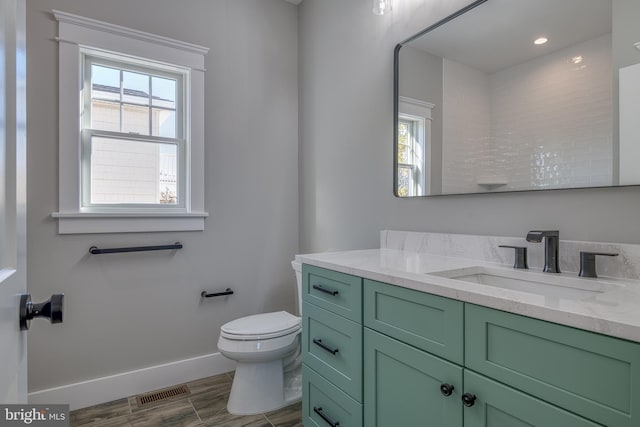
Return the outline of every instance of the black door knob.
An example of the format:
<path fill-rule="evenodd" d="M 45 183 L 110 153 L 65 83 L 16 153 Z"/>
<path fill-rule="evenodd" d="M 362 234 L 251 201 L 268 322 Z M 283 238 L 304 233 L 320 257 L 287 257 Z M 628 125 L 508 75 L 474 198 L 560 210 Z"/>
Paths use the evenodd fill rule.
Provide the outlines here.
<path fill-rule="evenodd" d="M 464 393 L 462 396 L 462 401 L 464 405 L 468 407 L 472 407 L 475 403 L 476 399 L 477 399 L 475 395 L 471 393 Z"/>
<path fill-rule="evenodd" d="M 42 317 L 49 318 L 52 324 L 61 323 L 63 322 L 63 310 L 64 294 L 55 294 L 48 300 L 41 303 L 32 303 L 30 294 L 23 294 L 21 297 L 19 311 L 19 322 L 21 330 L 28 330 L 30 326 L 30 320 L 36 317 Z"/>
<path fill-rule="evenodd" d="M 440 389 L 441 393 L 445 396 L 449 396 L 452 394 L 455 387 L 454 386 L 450 384 L 444 383 L 445 384 L 441 384 Z"/>

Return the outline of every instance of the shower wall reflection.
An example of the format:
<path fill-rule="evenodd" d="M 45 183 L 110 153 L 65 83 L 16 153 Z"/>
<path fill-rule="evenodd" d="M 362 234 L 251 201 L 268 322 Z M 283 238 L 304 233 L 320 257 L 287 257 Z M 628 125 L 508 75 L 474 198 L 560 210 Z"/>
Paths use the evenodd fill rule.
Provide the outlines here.
<path fill-rule="evenodd" d="M 636 178 L 628 165 L 640 163 L 640 135 L 637 131 L 638 124 L 629 124 L 623 141 L 618 137 L 618 72 L 640 62 L 640 51 L 634 47 L 634 41 L 640 41 L 640 27 L 631 28 L 626 16 L 640 11 L 640 3 L 626 2 L 614 4 L 611 0 L 489 0 L 444 25 L 402 44 L 398 56 L 398 138 L 396 142 L 396 194 L 401 197 L 447 194 L 535 190 L 640 184 L 640 172 Z M 621 111 L 626 112 L 640 104 L 640 95 L 627 89 Z M 640 91 L 639 73 L 628 73 L 625 84 Z"/>

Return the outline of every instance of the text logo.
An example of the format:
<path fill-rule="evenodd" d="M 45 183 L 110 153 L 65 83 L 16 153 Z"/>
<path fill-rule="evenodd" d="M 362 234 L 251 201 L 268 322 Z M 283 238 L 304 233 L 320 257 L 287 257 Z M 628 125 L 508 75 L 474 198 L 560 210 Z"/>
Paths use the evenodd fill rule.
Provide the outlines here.
<path fill-rule="evenodd" d="M 0 405 L 0 427 L 9 426 L 28 426 L 51 427 L 69 427 L 69 405 Z"/>

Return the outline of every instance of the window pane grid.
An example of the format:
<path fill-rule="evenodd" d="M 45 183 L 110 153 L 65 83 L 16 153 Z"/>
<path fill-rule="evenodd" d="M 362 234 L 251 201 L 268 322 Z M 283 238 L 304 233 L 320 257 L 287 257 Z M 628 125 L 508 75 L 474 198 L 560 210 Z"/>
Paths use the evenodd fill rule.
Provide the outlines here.
<path fill-rule="evenodd" d="M 157 76 L 152 72 L 130 70 L 126 64 L 102 65 L 102 59 L 94 62 L 94 58 L 87 58 L 87 67 L 88 99 L 85 104 L 90 111 L 83 135 L 83 206 L 114 206 L 179 207 L 185 204 L 181 194 L 185 189 L 181 176 L 187 142 L 180 136 L 183 126 L 178 97 L 182 77 Z"/>
<path fill-rule="evenodd" d="M 160 77 L 140 72 L 136 72 L 95 64 L 91 64 L 91 106 L 95 105 L 95 101 L 112 103 L 110 108 L 115 108 L 119 103 L 119 123 L 115 124 L 114 115 L 99 109 L 91 108 L 91 129 L 116 131 L 146 135 L 154 135 L 175 138 L 177 133 L 177 106 L 176 99 L 177 79 Z M 167 111 L 171 113 L 161 120 L 155 112 Z M 105 114 L 111 118 L 107 121 L 100 113 Z"/>

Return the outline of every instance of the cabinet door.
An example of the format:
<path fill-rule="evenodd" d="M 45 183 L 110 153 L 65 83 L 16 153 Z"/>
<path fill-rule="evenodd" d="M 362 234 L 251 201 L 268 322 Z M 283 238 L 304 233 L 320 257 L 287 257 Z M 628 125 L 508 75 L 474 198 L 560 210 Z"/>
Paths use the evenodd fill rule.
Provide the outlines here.
<path fill-rule="evenodd" d="M 463 407 L 461 402 L 462 386 L 462 368 L 437 357 L 366 328 L 364 332 L 364 413 L 364 425 L 368 427 L 425 427 L 462 427 L 463 419 Z M 441 387 L 444 383 L 454 386 L 451 396 L 442 395 Z"/>
<path fill-rule="evenodd" d="M 464 371 L 464 391 L 477 397 L 472 407 L 465 407 L 464 416 L 465 427 L 596 427 L 601 425 L 592 422 L 554 406 L 468 370 Z"/>
<path fill-rule="evenodd" d="M 577 414 L 611 427 L 640 427 L 640 344 L 509 313 L 470 304 L 465 304 L 465 367 Z"/>

